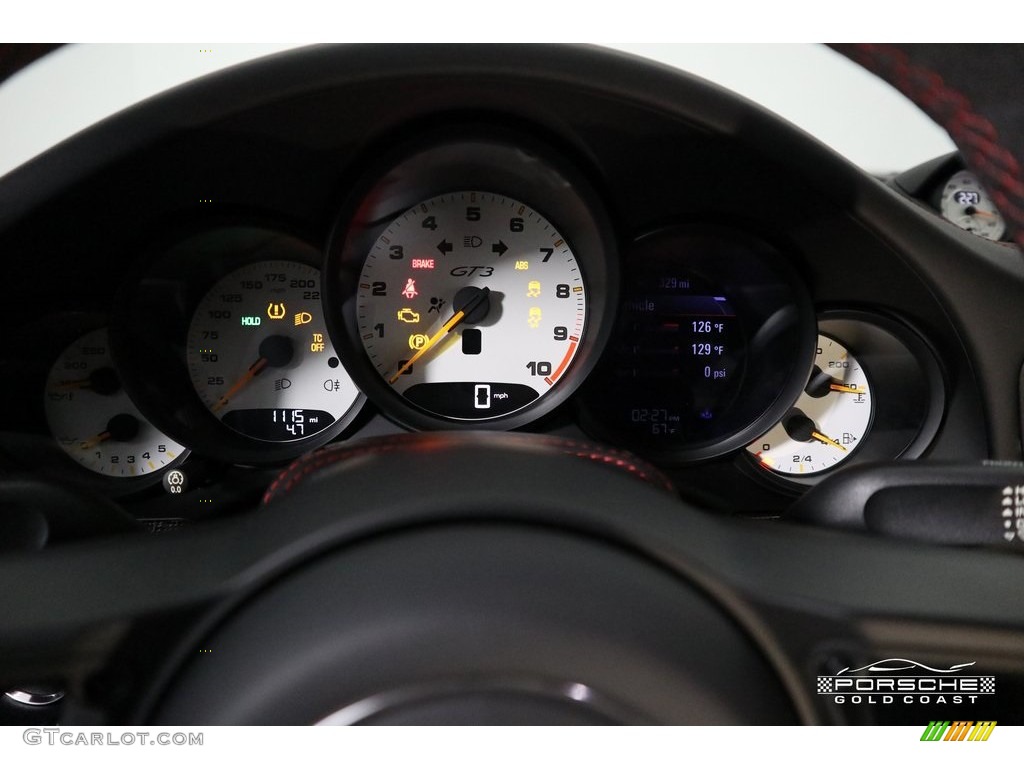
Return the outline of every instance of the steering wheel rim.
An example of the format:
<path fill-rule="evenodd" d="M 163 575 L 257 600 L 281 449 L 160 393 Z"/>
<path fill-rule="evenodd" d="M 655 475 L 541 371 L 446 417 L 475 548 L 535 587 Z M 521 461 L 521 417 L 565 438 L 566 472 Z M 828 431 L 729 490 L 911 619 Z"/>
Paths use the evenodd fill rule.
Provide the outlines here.
<path fill-rule="evenodd" d="M 749 634 L 713 599 L 678 572 L 582 523 L 598 509 L 610 520 L 628 499 L 643 516 L 654 501 L 676 504 L 657 472 L 629 456 L 577 441 L 523 434 L 434 433 L 385 438 L 329 449 L 296 464 L 271 487 L 269 511 L 288 519 L 302 508 L 339 508 L 338 498 L 374 498 L 374 507 L 391 511 L 363 525 L 338 548 L 321 552 L 241 596 L 207 620 L 161 677 L 165 684 L 142 717 L 159 723 L 379 722 L 720 723 L 793 723 L 797 719 L 781 681 Z M 462 494 L 451 489 L 455 474 L 474 479 Z"/>

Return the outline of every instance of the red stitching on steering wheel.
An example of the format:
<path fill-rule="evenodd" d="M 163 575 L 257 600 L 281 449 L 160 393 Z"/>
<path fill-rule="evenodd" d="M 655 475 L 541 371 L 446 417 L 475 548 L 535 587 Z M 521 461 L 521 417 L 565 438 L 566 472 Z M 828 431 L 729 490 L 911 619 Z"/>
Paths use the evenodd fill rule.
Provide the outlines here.
<path fill-rule="evenodd" d="M 888 82 L 917 104 L 933 119 L 946 129 L 963 154 L 968 165 L 981 177 L 998 209 L 1012 223 L 1014 240 L 1024 248 L 1024 184 L 1019 163 L 1016 157 L 1001 145 L 997 130 L 988 119 L 977 113 L 968 98 L 945 82 L 941 76 L 926 67 L 912 62 L 906 52 L 891 44 L 840 44 L 832 47 Z"/>
<path fill-rule="evenodd" d="M 311 475 L 326 467 L 352 458 L 379 455 L 412 446 L 408 435 L 394 435 L 364 440 L 351 444 L 329 446 L 298 459 L 286 468 L 270 485 L 263 496 L 262 503 L 266 504 L 278 497 L 286 494 Z M 675 489 L 671 482 L 657 469 L 627 452 L 595 445 L 589 443 L 568 438 L 546 437 L 543 442 L 568 454 L 624 472 L 673 493 Z M 506 436 L 507 440 L 518 439 L 512 436 Z"/>

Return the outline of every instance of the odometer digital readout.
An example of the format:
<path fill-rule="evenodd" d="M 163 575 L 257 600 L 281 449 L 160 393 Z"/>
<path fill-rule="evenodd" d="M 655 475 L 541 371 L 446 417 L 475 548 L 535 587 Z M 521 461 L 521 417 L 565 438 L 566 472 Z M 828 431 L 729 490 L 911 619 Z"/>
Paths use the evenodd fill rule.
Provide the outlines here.
<path fill-rule="evenodd" d="M 612 376 L 622 384 L 620 389 L 643 395 L 606 404 L 618 428 L 630 432 L 639 439 L 655 441 L 677 435 L 699 438 L 712 434 L 717 413 L 729 406 L 739 390 L 743 374 L 743 337 L 734 309 L 728 297 L 705 280 L 694 276 L 657 274 L 640 276 L 625 303 L 622 330 L 610 349 Z"/>

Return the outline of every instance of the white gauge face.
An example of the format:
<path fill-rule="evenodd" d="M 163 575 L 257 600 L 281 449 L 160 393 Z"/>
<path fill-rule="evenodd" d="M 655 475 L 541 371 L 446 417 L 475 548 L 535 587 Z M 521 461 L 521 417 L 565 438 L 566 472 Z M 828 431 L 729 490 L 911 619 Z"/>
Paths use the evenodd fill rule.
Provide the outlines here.
<path fill-rule="evenodd" d="M 82 337 L 63 352 L 50 370 L 45 388 L 45 413 L 51 432 L 63 450 L 86 468 L 103 475 L 120 478 L 139 477 L 167 467 L 185 455 L 185 448 L 168 438 L 147 422 L 122 388 L 110 356 L 107 329 L 99 329 Z"/>
<path fill-rule="evenodd" d="M 941 212 L 944 217 L 963 229 L 991 240 L 999 240 L 1005 232 L 1006 228 L 1004 219 L 975 175 L 968 171 L 961 171 L 952 176 L 943 189 L 941 199 Z"/>
<path fill-rule="evenodd" d="M 377 239 L 362 265 L 357 294 L 357 323 L 365 352 L 384 380 L 406 400 L 426 412 L 452 420 L 469 421 L 497 418 L 526 408 L 553 389 L 574 361 L 585 327 L 587 308 L 583 276 L 569 244 L 542 215 L 513 199 L 489 192 L 460 191 L 425 200 L 398 217 Z"/>
<path fill-rule="evenodd" d="M 197 306 L 188 332 L 186 357 L 191 379 L 202 402 L 228 427 L 251 438 L 281 443 L 310 437 L 330 427 L 356 405 L 360 394 L 337 357 L 326 331 L 320 297 L 320 270 L 305 264 L 291 261 L 267 261 L 250 264 L 227 275 L 212 287 Z"/>
<path fill-rule="evenodd" d="M 871 389 L 865 372 L 859 363 L 841 343 L 819 334 L 817 352 L 811 376 L 805 391 L 787 415 L 767 433 L 746 448 L 764 468 L 783 475 L 808 475 L 827 471 L 849 458 L 863 441 L 869 429 L 872 413 Z"/>

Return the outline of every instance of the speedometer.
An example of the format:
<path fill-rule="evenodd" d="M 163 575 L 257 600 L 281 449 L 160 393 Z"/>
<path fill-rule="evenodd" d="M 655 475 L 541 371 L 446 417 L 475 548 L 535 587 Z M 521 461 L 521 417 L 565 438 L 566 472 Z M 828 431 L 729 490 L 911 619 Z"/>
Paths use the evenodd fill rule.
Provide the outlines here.
<path fill-rule="evenodd" d="M 573 361 L 585 328 L 587 301 L 583 278 L 572 248 L 544 216 L 516 200 L 491 192 L 463 191 L 441 195 L 415 205 L 393 221 L 373 245 L 362 268 L 357 295 L 357 318 L 364 349 L 383 379 L 412 404 L 437 416 L 477 422 L 512 413 L 532 404 L 558 383 Z"/>
<path fill-rule="evenodd" d="M 344 370 L 327 335 L 320 300 L 320 273 L 316 268 L 293 261 L 268 261 L 249 264 L 226 275 L 207 292 L 195 310 L 188 334 L 187 363 L 193 384 L 204 405 L 225 425 L 247 437 L 274 442 L 296 441 L 322 433 L 357 405 L 361 395 Z"/>

